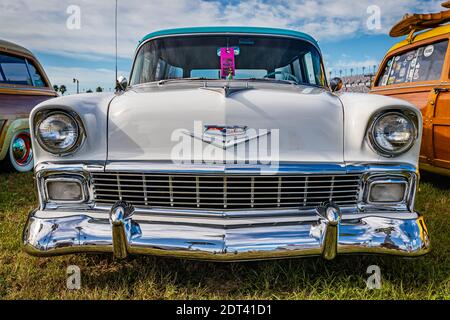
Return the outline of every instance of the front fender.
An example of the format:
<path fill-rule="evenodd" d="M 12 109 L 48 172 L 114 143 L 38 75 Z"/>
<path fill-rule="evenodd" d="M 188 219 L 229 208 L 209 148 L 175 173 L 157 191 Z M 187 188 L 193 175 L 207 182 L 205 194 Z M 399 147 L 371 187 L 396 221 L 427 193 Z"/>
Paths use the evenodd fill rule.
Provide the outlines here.
<path fill-rule="evenodd" d="M 417 167 L 420 151 L 422 132 L 422 116 L 418 108 L 408 102 L 399 99 L 373 94 L 345 93 L 338 95 L 344 107 L 344 158 L 347 163 L 360 163 L 373 162 L 374 158 L 383 163 L 406 163 Z M 374 116 L 388 110 L 401 110 L 411 112 L 415 114 L 418 121 L 417 125 L 418 135 L 414 145 L 410 150 L 399 156 L 390 158 L 379 155 L 372 147 L 367 135 L 368 129 L 372 122 Z"/>
<path fill-rule="evenodd" d="M 96 163 L 105 164 L 107 153 L 107 121 L 109 105 L 115 94 L 104 93 L 100 94 L 91 94 L 84 94 L 62 97 L 46 101 L 40 104 L 33 109 L 30 115 L 30 124 L 32 140 L 37 141 L 33 131 L 35 131 L 34 124 L 35 118 L 40 111 L 59 110 L 77 113 L 82 122 L 85 132 L 85 138 L 82 145 L 73 153 L 63 156 L 53 155 L 42 149 L 38 143 L 33 143 L 33 148 L 35 163 L 35 167 L 42 163 L 68 162 L 75 163 Z"/>

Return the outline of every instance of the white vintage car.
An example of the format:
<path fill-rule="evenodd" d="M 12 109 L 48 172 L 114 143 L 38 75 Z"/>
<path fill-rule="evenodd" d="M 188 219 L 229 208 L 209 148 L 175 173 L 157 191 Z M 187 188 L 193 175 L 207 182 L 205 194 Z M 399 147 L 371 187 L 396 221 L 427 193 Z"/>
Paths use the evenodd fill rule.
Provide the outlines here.
<path fill-rule="evenodd" d="M 136 53 L 129 83 L 121 76 L 117 94 L 88 94 L 63 97 L 44 102 L 34 108 L 30 117 L 35 161 L 35 172 L 40 200 L 40 206 L 30 214 L 23 236 L 25 250 L 32 255 L 43 256 L 78 253 L 112 253 L 119 259 L 131 254 L 148 254 L 207 260 L 232 261 L 309 256 L 321 256 L 330 260 L 339 254 L 389 254 L 403 256 L 420 256 L 430 251 L 429 235 L 422 216 L 414 210 L 414 201 L 418 183 L 418 161 L 422 123 L 420 111 L 407 102 L 383 96 L 365 94 L 337 93 L 341 83 L 336 79 L 327 84 L 320 50 L 315 40 L 306 34 L 288 30 L 242 27 L 209 27 L 166 30 L 150 34 L 141 41 Z"/>

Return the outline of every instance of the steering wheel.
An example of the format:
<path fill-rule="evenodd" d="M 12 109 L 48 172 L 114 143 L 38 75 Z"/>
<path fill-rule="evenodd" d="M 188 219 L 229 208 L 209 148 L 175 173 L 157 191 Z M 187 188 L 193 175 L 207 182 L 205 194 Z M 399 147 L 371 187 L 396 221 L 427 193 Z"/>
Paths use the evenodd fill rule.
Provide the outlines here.
<path fill-rule="evenodd" d="M 276 72 L 272 72 L 264 76 L 264 78 L 269 78 L 272 76 L 277 75 L 281 75 L 283 76 L 283 80 L 292 80 L 296 82 L 296 83 L 300 83 L 299 82 L 298 78 L 290 73 L 282 71 L 274 71 Z"/>

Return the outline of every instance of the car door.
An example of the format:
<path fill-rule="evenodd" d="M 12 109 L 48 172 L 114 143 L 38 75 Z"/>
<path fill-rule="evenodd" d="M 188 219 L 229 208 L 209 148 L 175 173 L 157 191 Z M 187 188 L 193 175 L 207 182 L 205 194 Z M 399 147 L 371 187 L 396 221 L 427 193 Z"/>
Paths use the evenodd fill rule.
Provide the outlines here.
<path fill-rule="evenodd" d="M 436 87 L 434 90 L 434 106 L 430 124 L 432 129 L 433 160 L 432 161 L 434 166 L 450 169 L 450 85 Z"/>

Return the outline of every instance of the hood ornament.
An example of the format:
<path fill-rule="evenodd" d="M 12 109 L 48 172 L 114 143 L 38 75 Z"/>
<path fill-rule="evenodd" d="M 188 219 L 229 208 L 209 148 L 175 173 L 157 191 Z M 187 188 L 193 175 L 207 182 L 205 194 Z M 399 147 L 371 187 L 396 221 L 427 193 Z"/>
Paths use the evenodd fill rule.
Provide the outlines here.
<path fill-rule="evenodd" d="M 204 86 L 206 87 L 201 87 L 200 89 L 212 91 L 220 94 L 227 98 L 234 94 L 239 92 L 254 89 L 250 87 L 248 87 L 248 81 L 245 87 L 240 87 L 234 88 L 229 86 L 228 84 L 223 86 L 224 87 L 210 87 Z"/>
<path fill-rule="evenodd" d="M 265 131 L 259 134 L 256 130 L 249 130 L 247 126 L 240 126 L 204 125 L 203 128 L 203 134 L 199 135 L 191 132 L 184 132 L 193 138 L 197 139 L 215 146 L 221 148 L 226 149 L 230 147 L 256 139 L 270 134 L 270 131 Z"/>

